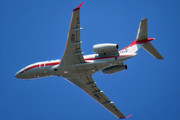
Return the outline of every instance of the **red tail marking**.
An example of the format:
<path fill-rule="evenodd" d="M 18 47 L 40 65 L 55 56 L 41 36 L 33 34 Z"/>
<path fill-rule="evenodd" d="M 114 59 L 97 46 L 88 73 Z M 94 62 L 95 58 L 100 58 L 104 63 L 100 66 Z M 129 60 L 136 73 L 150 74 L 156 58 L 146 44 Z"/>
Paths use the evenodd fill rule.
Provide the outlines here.
<path fill-rule="evenodd" d="M 137 44 L 141 44 L 146 43 L 155 39 L 156 38 L 149 38 L 147 39 L 139 41 L 135 40 L 131 43 L 131 44 L 124 48 L 120 50 L 120 51 L 125 49 L 129 47 Z"/>

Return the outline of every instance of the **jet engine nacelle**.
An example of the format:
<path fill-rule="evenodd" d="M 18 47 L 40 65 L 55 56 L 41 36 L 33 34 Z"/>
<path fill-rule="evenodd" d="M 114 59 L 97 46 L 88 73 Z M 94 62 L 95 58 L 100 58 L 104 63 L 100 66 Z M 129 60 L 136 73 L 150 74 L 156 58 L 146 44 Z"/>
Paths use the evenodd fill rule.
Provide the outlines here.
<path fill-rule="evenodd" d="M 118 44 L 105 43 L 103 44 L 97 44 L 93 46 L 93 52 L 96 53 L 100 54 L 109 52 L 114 51 L 118 49 Z"/>
<path fill-rule="evenodd" d="M 106 68 L 101 71 L 105 74 L 110 74 L 122 71 L 123 70 L 127 69 L 127 65 L 115 65 L 117 66 L 113 66 L 108 68 Z"/>

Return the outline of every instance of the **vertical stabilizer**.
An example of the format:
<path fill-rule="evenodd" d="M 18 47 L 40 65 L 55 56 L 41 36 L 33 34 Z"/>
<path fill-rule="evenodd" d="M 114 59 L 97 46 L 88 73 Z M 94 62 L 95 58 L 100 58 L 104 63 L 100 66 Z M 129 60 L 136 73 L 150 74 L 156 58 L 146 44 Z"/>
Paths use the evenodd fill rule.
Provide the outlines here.
<path fill-rule="evenodd" d="M 160 54 L 153 46 L 150 42 L 151 41 L 155 39 L 153 38 L 148 38 L 147 23 L 147 18 L 143 19 L 142 19 L 139 25 L 139 28 L 137 34 L 136 40 L 132 42 L 129 46 L 126 47 L 121 50 L 120 49 L 120 53 L 135 53 L 138 49 L 142 47 L 153 56 L 158 59 L 164 59 Z"/>
<path fill-rule="evenodd" d="M 149 41 L 151 40 L 148 40 L 147 25 L 147 18 L 143 19 L 142 19 L 140 23 L 136 39 L 137 44 L 139 41 L 140 43 L 144 41 L 144 45 L 143 43 L 142 47 L 153 56 L 158 59 L 164 59 L 160 54 L 153 46 Z"/>
<path fill-rule="evenodd" d="M 137 34 L 136 41 L 146 40 L 148 38 L 147 31 L 147 18 L 143 19 L 142 19 L 139 25 L 138 33 Z"/>

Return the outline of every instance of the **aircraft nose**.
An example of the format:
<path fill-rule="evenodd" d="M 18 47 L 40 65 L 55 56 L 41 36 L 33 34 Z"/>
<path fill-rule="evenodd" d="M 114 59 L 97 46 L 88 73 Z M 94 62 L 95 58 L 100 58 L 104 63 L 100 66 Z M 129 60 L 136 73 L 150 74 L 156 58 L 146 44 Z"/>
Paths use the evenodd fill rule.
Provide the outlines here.
<path fill-rule="evenodd" d="M 22 69 L 15 74 L 15 78 L 22 79 L 23 79 L 23 75 L 22 74 L 24 70 L 24 68 Z"/>
<path fill-rule="evenodd" d="M 15 78 L 20 78 L 20 73 L 18 71 L 15 75 Z"/>
<path fill-rule="evenodd" d="M 15 78 L 21 79 L 25 79 L 25 75 L 23 75 L 24 71 L 25 68 L 22 68 L 22 69 L 18 71 L 15 75 Z"/>

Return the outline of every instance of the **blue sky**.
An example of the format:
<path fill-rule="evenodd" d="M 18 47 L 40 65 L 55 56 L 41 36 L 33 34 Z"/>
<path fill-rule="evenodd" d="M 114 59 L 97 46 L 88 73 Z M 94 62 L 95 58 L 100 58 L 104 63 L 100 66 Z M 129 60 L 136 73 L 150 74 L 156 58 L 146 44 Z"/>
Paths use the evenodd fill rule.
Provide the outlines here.
<path fill-rule="evenodd" d="M 98 86 L 110 100 L 114 101 L 114 103 L 125 116 L 132 114 L 128 120 L 179 120 L 180 104 L 180 83 L 179 78 L 180 70 L 179 55 L 180 51 L 179 47 L 180 43 L 179 37 L 180 25 L 180 11 L 179 7 L 180 3 L 178 0 L 166 0 L 162 1 L 152 0 L 115 0 L 111 1 L 97 0 L 85 0 L 80 12 L 81 20 L 81 27 L 84 27 L 81 31 L 82 50 L 85 55 L 93 53 L 92 46 L 99 43 L 119 43 L 120 50 L 135 40 L 140 20 L 144 18 L 148 18 L 148 37 L 157 39 L 151 42 L 154 46 L 162 55 L 166 59 L 162 60 L 158 60 L 153 57 L 144 50 L 140 49 L 137 56 L 124 62 L 129 66 L 127 70 L 117 73 L 109 75 L 104 75 L 101 71 L 93 75 L 94 80 L 96 81 Z M 59 59 L 62 57 L 64 50 L 70 22 L 72 11 L 76 7 L 83 2 L 79 0 L 73 1 L 68 0 L 64 1 L 56 0 L 51 1 L 45 0 L 34 0 L 28 1 L 18 0 L 0 0 L 0 52 L 1 57 L 0 68 L 1 73 L 0 78 L 0 120 L 40 120 L 57 120 L 61 119 L 72 120 L 76 119 L 97 120 L 101 119 L 106 120 L 114 120 L 118 119 L 81 90 L 64 79 L 59 77 L 54 77 L 44 78 L 27 81 L 14 78 L 14 74 L 22 68 L 32 63 L 48 60 Z"/>

